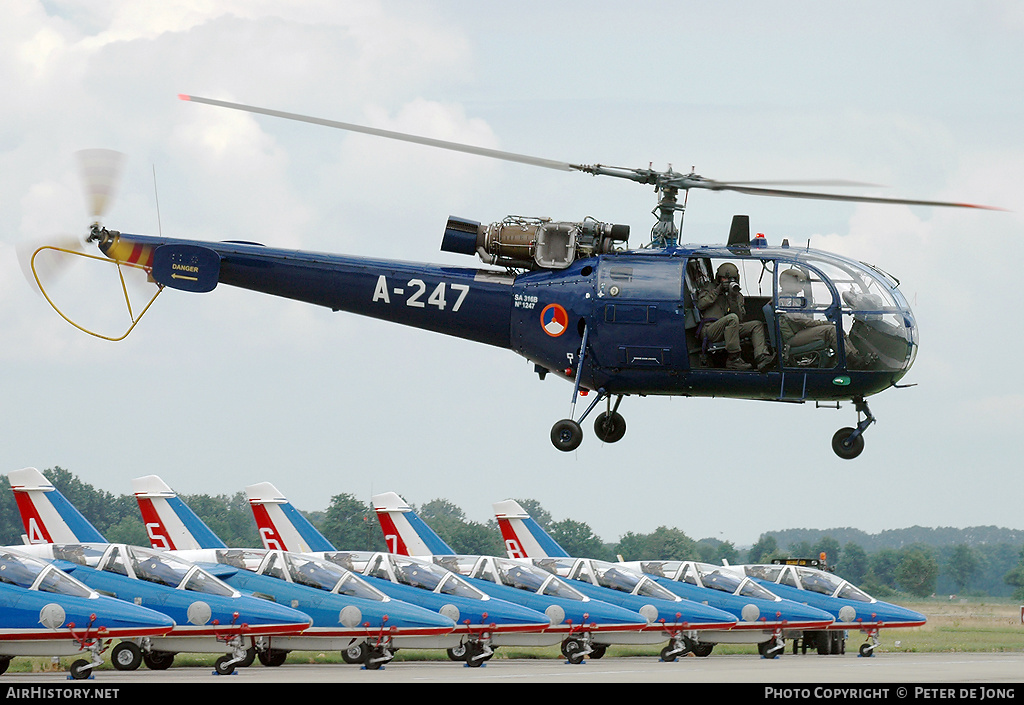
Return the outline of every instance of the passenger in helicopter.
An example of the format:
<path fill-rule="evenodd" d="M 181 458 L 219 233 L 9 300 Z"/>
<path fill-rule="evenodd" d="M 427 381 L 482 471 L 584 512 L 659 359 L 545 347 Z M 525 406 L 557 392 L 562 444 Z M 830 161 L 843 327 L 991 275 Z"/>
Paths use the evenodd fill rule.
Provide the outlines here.
<path fill-rule="evenodd" d="M 775 354 L 770 351 L 766 343 L 766 327 L 762 321 L 743 321 L 745 314 L 744 299 L 739 282 L 739 273 L 736 265 L 726 261 L 718 267 L 715 280 L 707 283 L 698 293 L 697 306 L 701 314 L 700 336 L 709 343 L 725 340 L 728 355 L 725 367 L 730 370 L 749 370 L 754 368 L 741 357 L 740 338 L 748 338 L 753 346 L 755 361 L 760 372 L 765 372 L 775 360 Z"/>
<path fill-rule="evenodd" d="M 810 315 L 791 311 L 785 311 L 779 315 L 779 325 L 784 349 L 806 345 L 815 341 L 823 341 L 832 351 L 838 351 L 837 336 L 837 326 L 830 321 L 817 319 Z M 796 268 L 790 268 L 779 274 L 779 297 L 797 297 L 805 294 L 808 278 L 805 272 Z M 859 353 L 848 337 L 844 335 L 844 342 L 848 367 L 852 369 L 867 369 L 878 359 L 872 354 L 863 355 Z"/>

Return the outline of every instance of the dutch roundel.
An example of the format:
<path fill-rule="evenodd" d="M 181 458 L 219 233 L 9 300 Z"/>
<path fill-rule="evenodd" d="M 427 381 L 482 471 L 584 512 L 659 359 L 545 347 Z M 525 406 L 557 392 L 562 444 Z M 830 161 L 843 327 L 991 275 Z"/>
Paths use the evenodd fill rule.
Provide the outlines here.
<path fill-rule="evenodd" d="M 568 326 L 568 315 L 565 309 L 559 304 L 549 304 L 541 311 L 540 318 L 542 328 L 549 336 L 556 337 L 564 333 Z"/>

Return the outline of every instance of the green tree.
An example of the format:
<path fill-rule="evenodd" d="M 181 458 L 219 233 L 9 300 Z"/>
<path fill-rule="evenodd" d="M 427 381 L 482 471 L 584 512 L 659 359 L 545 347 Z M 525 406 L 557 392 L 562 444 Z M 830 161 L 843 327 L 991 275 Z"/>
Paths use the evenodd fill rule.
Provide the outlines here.
<path fill-rule="evenodd" d="M 623 536 L 615 549 L 625 560 L 693 560 L 699 558 L 699 552 L 695 542 L 679 529 L 660 526 L 651 534 L 637 534 L 630 532 Z"/>
<path fill-rule="evenodd" d="M 918 597 L 926 597 L 933 593 L 939 570 L 937 561 L 933 557 L 929 548 L 925 546 L 913 545 L 900 550 L 900 561 L 895 571 L 894 576 L 898 585 L 904 590 Z"/>
<path fill-rule="evenodd" d="M 837 574 L 856 585 L 862 584 L 868 574 L 869 566 L 868 554 L 858 543 L 848 542 L 842 549 L 836 568 Z"/>
<path fill-rule="evenodd" d="M 1009 585 L 1015 588 L 1013 594 L 1013 598 L 1017 600 L 1024 600 L 1024 547 L 1022 547 L 1019 553 L 1019 559 L 1016 565 L 1004 575 L 1004 582 Z"/>
<path fill-rule="evenodd" d="M 343 493 L 332 497 L 331 501 L 319 530 L 338 550 L 357 550 L 384 551 L 388 550 L 376 514 L 370 505 L 359 500 L 353 494 Z"/>
<path fill-rule="evenodd" d="M 870 592 L 878 592 L 878 588 L 884 587 L 890 590 L 896 589 L 897 583 L 895 573 L 901 559 L 899 552 L 894 549 L 880 549 L 870 555 L 868 574 L 865 579 L 865 588 Z"/>
<path fill-rule="evenodd" d="M 972 548 L 964 543 L 954 546 L 945 565 L 945 571 L 955 584 L 958 593 L 964 593 L 969 584 L 975 577 L 980 564 L 978 556 Z"/>
<path fill-rule="evenodd" d="M 606 549 L 599 537 L 597 537 L 586 523 L 568 519 L 552 523 L 548 531 L 552 538 L 571 556 L 609 560 L 615 557 Z"/>
<path fill-rule="evenodd" d="M 777 542 L 774 536 L 767 534 L 762 534 L 757 542 L 748 550 L 748 563 L 767 563 L 774 557 L 778 550 Z"/>

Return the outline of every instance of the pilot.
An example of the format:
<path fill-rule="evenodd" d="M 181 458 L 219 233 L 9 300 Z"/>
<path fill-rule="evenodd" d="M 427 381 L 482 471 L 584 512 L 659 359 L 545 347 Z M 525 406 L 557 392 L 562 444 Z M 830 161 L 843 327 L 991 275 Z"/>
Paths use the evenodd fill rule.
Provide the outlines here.
<path fill-rule="evenodd" d="M 775 354 L 771 352 L 766 344 L 766 325 L 761 321 L 743 321 L 745 314 L 744 299 L 739 283 L 739 273 L 736 265 L 726 261 L 718 267 L 715 280 L 706 284 L 698 294 L 697 306 L 701 313 L 701 335 L 710 343 L 725 340 L 728 355 L 725 367 L 730 370 L 749 370 L 754 368 L 741 357 L 740 338 L 748 338 L 752 344 L 758 369 L 764 373 L 775 360 Z"/>
<path fill-rule="evenodd" d="M 833 350 L 838 351 L 836 325 L 829 321 L 815 318 L 811 315 L 790 311 L 779 314 L 779 325 L 784 346 L 793 347 L 805 345 L 819 340 L 824 342 Z M 790 267 L 779 275 L 779 297 L 795 297 L 804 295 L 808 281 L 807 273 L 799 269 Z M 877 358 L 873 354 L 862 356 L 844 334 L 844 340 L 848 366 L 852 369 L 867 369 Z"/>

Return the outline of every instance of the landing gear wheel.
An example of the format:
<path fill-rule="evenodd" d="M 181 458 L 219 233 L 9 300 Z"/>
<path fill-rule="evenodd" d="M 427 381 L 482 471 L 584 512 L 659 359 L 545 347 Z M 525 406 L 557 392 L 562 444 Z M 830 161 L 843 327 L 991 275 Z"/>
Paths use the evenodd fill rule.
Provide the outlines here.
<path fill-rule="evenodd" d="M 367 647 L 367 654 L 364 664 L 364 668 L 368 670 L 379 670 L 394 657 L 389 654 L 387 654 L 385 648 L 381 646 Z"/>
<path fill-rule="evenodd" d="M 229 655 L 224 655 L 215 660 L 214 669 L 218 675 L 231 675 L 235 670 L 235 663 L 230 663 L 233 658 Z"/>
<path fill-rule="evenodd" d="M 150 670 L 166 670 L 172 665 L 174 658 L 174 653 L 168 652 L 154 651 L 143 655 L 143 661 Z"/>
<path fill-rule="evenodd" d="M 122 641 L 111 650 L 111 662 L 115 669 L 121 671 L 132 671 L 138 669 L 143 660 L 143 655 L 141 650 L 134 642 Z"/>
<path fill-rule="evenodd" d="M 570 663 L 575 665 L 580 663 L 584 660 L 585 656 L 583 644 L 578 640 L 569 638 L 562 641 L 561 650 L 562 653 Z"/>
<path fill-rule="evenodd" d="M 246 651 L 246 655 L 241 662 L 236 663 L 236 667 L 241 668 L 246 668 L 252 665 L 256 658 L 256 649 L 253 645 Z"/>
<path fill-rule="evenodd" d="M 259 653 L 258 657 L 262 665 L 269 667 L 277 667 L 282 665 L 286 661 L 288 653 L 287 651 L 271 649 L 270 650 Z"/>
<path fill-rule="evenodd" d="M 353 645 L 341 651 L 341 655 L 344 661 L 349 664 L 360 664 L 364 663 L 369 653 L 370 647 L 364 642 Z"/>
<path fill-rule="evenodd" d="M 830 633 L 832 638 L 831 641 L 831 655 L 840 655 L 844 653 L 844 640 L 843 633 L 839 631 L 833 631 L 828 633 Z"/>
<path fill-rule="evenodd" d="M 447 649 L 447 654 L 451 661 L 466 661 L 467 649 L 466 644 L 462 643 L 457 646 L 453 647 Z"/>
<path fill-rule="evenodd" d="M 710 655 L 714 647 L 714 644 L 706 643 L 696 643 L 691 649 L 695 656 L 702 657 L 706 657 Z"/>
<path fill-rule="evenodd" d="M 859 435 L 851 441 L 849 440 L 855 429 L 849 427 L 845 427 L 837 431 L 832 438 L 832 448 L 836 455 L 843 459 L 854 459 L 863 451 L 864 445 L 863 435 Z"/>
<path fill-rule="evenodd" d="M 832 637 L 830 632 L 826 631 L 821 631 L 816 634 L 816 641 L 817 653 L 820 655 L 829 655 L 832 651 Z"/>
<path fill-rule="evenodd" d="M 486 652 L 484 646 L 476 642 L 472 642 L 466 645 L 465 656 L 465 662 L 467 666 L 474 667 L 481 667 L 491 654 Z"/>
<path fill-rule="evenodd" d="M 663 662 L 676 662 L 678 650 L 670 644 L 662 648 L 660 652 L 660 657 Z"/>
<path fill-rule="evenodd" d="M 770 659 L 776 659 L 780 654 L 784 653 L 784 648 L 780 648 L 777 644 L 775 639 L 770 639 L 766 641 L 758 644 L 758 649 L 759 653 L 763 658 Z"/>
<path fill-rule="evenodd" d="M 551 430 L 550 437 L 553 444 L 558 450 L 565 452 L 569 452 L 578 448 L 582 441 L 583 437 L 583 433 L 581 428 L 578 423 L 569 419 L 563 419 L 554 424 Z"/>
<path fill-rule="evenodd" d="M 11 657 L 0 657 L 0 676 L 7 671 L 9 667 L 11 661 Z"/>
<path fill-rule="evenodd" d="M 624 419 L 618 412 L 602 412 L 595 418 L 594 429 L 595 433 L 602 442 L 609 443 L 614 443 L 622 439 L 626 431 L 626 424 Z"/>
<path fill-rule="evenodd" d="M 863 643 L 859 648 L 859 655 L 862 657 L 872 657 L 874 650 L 869 643 Z"/>
<path fill-rule="evenodd" d="M 91 674 L 90 662 L 80 658 L 72 663 L 69 670 L 71 678 L 77 680 L 81 680 L 88 679 Z"/>
<path fill-rule="evenodd" d="M 600 645 L 598 646 L 593 646 L 590 656 L 591 659 L 598 659 L 602 658 L 605 654 L 607 650 L 607 646 Z"/>

